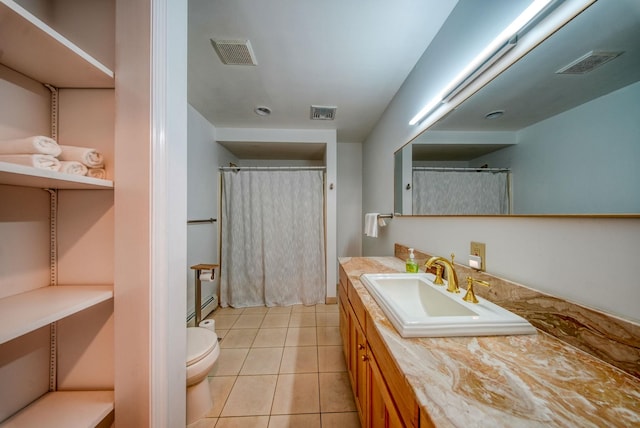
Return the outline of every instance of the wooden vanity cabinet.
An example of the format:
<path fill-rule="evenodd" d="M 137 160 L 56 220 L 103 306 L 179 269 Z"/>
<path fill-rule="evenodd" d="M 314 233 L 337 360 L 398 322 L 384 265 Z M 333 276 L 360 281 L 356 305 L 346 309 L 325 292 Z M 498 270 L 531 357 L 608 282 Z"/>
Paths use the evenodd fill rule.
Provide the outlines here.
<path fill-rule="evenodd" d="M 340 305 L 340 328 L 351 384 L 362 427 L 370 428 L 403 427 L 419 427 L 418 408 L 410 389 L 382 342 L 378 334 L 373 332 L 373 324 L 357 292 L 341 267 L 340 272 L 339 301 Z M 369 340 L 370 334 L 373 340 Z"/>

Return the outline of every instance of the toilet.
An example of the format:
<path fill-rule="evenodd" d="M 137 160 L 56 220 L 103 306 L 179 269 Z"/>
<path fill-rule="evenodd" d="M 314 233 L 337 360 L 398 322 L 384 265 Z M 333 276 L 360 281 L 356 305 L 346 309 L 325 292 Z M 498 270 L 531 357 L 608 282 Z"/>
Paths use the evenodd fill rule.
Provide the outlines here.
<path fill-rule="evenodd" d="M 212 369 L 220 353 L 217 334 L 213 331 L 202 327 L 189 327 L 187 330 L 187 353 L 186 366 L 187 370 L 186 381 L 187 386 L 186 407 L 187 425 L 197 421 L 206 415 L 212 407 L 212 401 L 207 376 Z"/>

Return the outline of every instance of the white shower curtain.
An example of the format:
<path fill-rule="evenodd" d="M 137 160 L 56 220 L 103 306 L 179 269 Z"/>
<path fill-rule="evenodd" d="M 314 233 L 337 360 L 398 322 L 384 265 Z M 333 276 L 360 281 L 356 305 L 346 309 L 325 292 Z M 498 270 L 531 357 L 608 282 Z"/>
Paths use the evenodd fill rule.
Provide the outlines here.
<path fill-rule="evenodd" d="M 324 205 L 323 172 L 318 170 L 241 170 L 239 171 L 223 171 L 222 214 L 222 233 L 220 303 L 222 307 L 283 306 L 302 303 L 306 305 L 324 303 L 326 291 L 325 282 Z"/>
<path fill-rule="evenodd" d="M 452 215 L 458 214 L 477 215 L 509 214 L 508 172 L 445 171 L 429 170 L 413 170 L 413 215 L 441 214 Z"/>

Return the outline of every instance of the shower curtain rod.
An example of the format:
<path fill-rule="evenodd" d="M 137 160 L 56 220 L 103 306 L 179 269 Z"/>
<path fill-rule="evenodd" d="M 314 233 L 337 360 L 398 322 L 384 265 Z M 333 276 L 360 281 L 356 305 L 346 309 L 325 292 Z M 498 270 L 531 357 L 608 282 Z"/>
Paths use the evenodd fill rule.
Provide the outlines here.
<path fill-rule="evenodd" d="M 298 167 L 296 166 L 290 166 L 268 167 L 244 167 L 238 166 L 240 167 L 220 167 L 219 169 L 223 171 L 229 170 L 233 171 L 240 170 L 326 170 L 326 167 L 322 166 L 323 167 L 303 166 Z"/>
<path fill-rule="evenodd" d="M 462 167 L 412 167 L 413 170 L 434 171 L 465 171 L 472 172 L 470 171 L 479 172 L 509 172 L 512 171 L 508 168 L 483 168 L 479 167 L 475 168 L 469 167 L 464 168 Z"/>

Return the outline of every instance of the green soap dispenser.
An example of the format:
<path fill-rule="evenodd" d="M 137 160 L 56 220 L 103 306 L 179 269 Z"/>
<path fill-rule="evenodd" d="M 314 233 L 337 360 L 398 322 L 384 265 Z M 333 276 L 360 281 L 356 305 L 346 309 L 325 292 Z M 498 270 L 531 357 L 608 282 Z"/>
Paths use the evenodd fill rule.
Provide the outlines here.
<path fill-rule="evenodd" d="M 409 248 L 409 257 L 406 261 L 406 272 L 413 273 L 417 273 L 419 272 L 419 268 L 417 263 L 415 259 L 414 250 L 413 248 Z"/>

